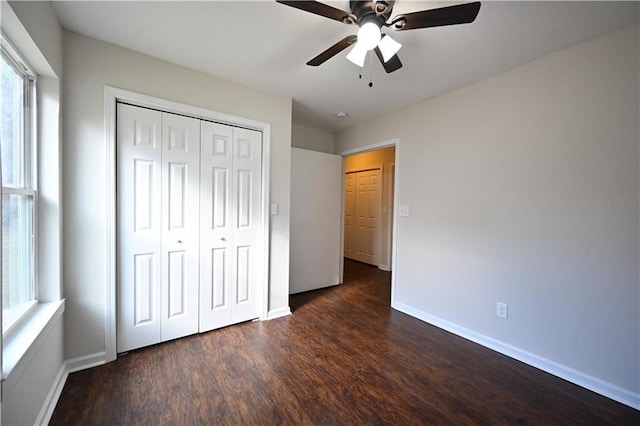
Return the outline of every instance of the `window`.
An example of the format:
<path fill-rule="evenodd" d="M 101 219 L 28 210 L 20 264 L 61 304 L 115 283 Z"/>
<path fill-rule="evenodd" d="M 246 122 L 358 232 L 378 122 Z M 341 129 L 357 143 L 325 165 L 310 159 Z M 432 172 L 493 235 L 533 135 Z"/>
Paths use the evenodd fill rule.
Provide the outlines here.
<path fill-rule="evenodd" d="M 5 43 L 6 39 L 2 43 L 1 74 L 1 131 L 0 135 L 2 178 L 2 311 L 3 333 L 10 329 L 29 309 L 37 304 L 37 292 L 35 274 L 35 219 L 36 197 L 34 168 L 35 150 L 34 138 L 35 108 L 35 80 L 34 75 L 26 64 L 9 45 Z"/>

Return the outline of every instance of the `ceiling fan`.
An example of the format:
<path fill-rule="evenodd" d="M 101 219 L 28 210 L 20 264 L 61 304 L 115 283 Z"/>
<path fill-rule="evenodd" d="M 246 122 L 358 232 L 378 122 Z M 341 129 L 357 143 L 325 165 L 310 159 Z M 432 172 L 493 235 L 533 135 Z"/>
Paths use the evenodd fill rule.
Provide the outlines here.
<path fill-rule="evenodd" d="M 381 1 L 350 1 L 351 12 L 347 12 L 316 1 L 293 1 L 275 0 L 279 3 L 348 24 L 357 24 L 359 28 L 357 35 L 348 35 L 306 63 L 311 66 L 318 66 L 350 46 L 356 44 L 348 55 L 346 59 L 363 68 L 368 51 L 373 50 L 387 73 L 394 72 L 403 66 L 397 54 L 402 45 L 386 34 L 382 33 L 383 28 L 392 28 L 397 31 L 402 31 L 423 28 L 471 23 L 475 20 L 480 8 L 480 2 L 469 3 L 403 14 L 390 19 L 395 0 Z"/>

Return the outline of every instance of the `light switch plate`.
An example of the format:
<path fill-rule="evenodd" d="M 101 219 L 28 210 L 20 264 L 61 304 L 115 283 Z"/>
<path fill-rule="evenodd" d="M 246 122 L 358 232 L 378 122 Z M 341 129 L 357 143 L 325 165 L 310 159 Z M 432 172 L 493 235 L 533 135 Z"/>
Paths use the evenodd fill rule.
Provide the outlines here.
<path fill-rule="evenodd" d="M 399 216 L 404 217 L 408 217 L 409 215 L 409 206 L 407 205 L 399 205 L 398 208 L 398 212 Z"/>

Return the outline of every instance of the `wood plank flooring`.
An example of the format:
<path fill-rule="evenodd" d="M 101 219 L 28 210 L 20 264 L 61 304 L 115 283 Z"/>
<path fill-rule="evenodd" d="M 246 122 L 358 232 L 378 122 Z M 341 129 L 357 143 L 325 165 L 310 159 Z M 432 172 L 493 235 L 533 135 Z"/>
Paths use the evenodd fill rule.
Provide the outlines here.
<path fill-rule="evenodd" d="M 424 424 L 533 424 L 537 425 L 640 424 L 640 412 L 422 322 L 390 308 L 390 274 L 353 261 L 345 261 L 345 285 L 291 296 L 292 316 L 265 322 L 251 322 L 134 351 L 106 365 L 70 374 L 51 420 L 51 425 L 192 425 L 201 424 L 258 425 L 388 424 L 401 425 Z"/>

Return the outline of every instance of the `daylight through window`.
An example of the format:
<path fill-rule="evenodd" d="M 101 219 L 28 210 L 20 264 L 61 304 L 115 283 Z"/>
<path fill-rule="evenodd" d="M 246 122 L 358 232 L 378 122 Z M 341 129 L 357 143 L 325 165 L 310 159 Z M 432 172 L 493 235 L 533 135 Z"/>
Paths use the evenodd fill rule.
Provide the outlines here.
<path fill-rule="evenodd" d="M 3 45 L 1 68 L 1 132 L 0 136 L 2 177 L 2 307 L 3 333 L 10 329 L 36 302 L 36 287 L 34 266 L 35 240 L 34 216 L 36 200 L 35 182 L 33 160 L 35 156 L 33 138 L 34 109 L 33 105 L 35 86 L 33 75 L 23 61 Z"/>

